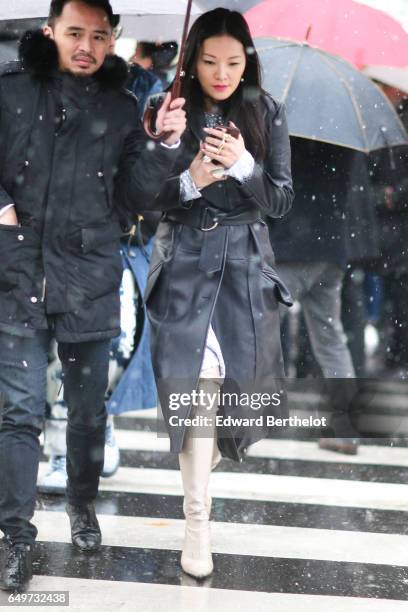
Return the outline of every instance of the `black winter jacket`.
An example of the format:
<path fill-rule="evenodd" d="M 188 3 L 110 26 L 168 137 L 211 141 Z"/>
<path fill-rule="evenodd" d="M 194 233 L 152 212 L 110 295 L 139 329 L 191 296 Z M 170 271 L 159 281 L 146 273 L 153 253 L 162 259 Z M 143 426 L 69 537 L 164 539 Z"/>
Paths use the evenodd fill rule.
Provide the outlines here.
<path fill-rule="evenodd" d="M 122 87 L 127 77 L 126 64 L 117 56 L 109 56 L 94 77 L 79 77 L 58 71 L 58 55 L 55 43 L 38 31 L 25 34 L 20 49 L 20 61 L 4 65 L 0 72 L 0 210 L 13 201 L 21 227 L 0 225 L 0 330 L 19 335 L 30 335 L 53 324 L 57 341 L 74 342 L 114 337 L 120 333 L 118 289 L 121 281 L 122 265 L 119 250 L 120 220 L 128 214 L 148 209 L 171 170 L 179 152 L 148 142 L 139 124 L 136 98 Z"/>

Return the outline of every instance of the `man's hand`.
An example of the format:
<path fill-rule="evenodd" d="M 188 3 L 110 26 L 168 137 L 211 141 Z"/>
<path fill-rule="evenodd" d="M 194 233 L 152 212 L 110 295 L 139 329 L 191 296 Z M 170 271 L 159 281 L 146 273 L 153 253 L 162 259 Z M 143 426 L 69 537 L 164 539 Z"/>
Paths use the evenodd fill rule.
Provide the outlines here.
<path fill-rule="evenodd" d="M 176 144 L 180 139 L 186 128 L 186 114 L 183 108 L 185 102 L 185 98 L 178 98 L 171 101 L 171 96 L 168 92 L 165 100 L 157 115 L 156 126 L 156 130 L 159 132 L 167 132 L 171 135 L 164 141 L 165 144 L 170 146 Z"/>
<path fill-rule="evenodd" d="M 226 180 L 227 177 L 222 175 L 218 175 L 211 174 L 215 171 L 223 170 L 223 168 L 210 162 L 204 160 L 204 152 L 200 149 L 190 165 L 189 172 L 197 188 L 201 189 L 211 184 L 222 180 Z"/>
<path fill-rule="evenodd" d="M 18 225 L 18 219 L 16 214 L 15 207 L 13 206 L 4 213 L 1 215 L 0 213 L 0 225 Z"/>

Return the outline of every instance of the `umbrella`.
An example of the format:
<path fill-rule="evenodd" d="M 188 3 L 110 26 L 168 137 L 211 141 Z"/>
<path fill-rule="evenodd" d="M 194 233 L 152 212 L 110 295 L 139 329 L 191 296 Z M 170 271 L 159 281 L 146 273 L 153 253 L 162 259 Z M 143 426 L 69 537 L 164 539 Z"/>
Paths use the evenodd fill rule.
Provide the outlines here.
<path fill-rule="evenodd" d="M 235 10 L 240 12 L 244 12 L 248 10 L 259 3 L 262 0 L 221 0 L 196 0 L 196 4 L 205 11 L 209 11 L 221 6 L 227 8 L 231 10 Z"/>
<path fill-rule="evenodd" d="M 290 135 L 325 142 L 369 153 L 376 150 L 389 147 L 408 145 L 408 136 L 396 112 L 382 91 L 368 78 L 346 61 L 305 44 L 268 38 L 254 40 L 262 63 L 264 74 L 264 88 L 276 99 L 285 102 Z"/>
<path fill-rule="evenodd" d="M 154 40 L 164 37 L 168 39 L 177 39 L 181 37 L 188 0 L 110 0 L 114 13 L 122 15 L 121 23 L 123 27 L 123 36 L 148 40 Z M 31 18 L 44 18 L 48 15 L 50 0 L 11 0 L 0 4 L 0 21 L 5 20 Z M 194 2 L 192 8 L 192 21 L 202 12 Z"/>
<path fill-rule="evenodd" d="M 383 66 L 368 66 L 362 70 L 369 77 L 408 94 L 408 68 L 399 68 Z"/>
<path fill-rule="evenodd" d="M 7 62 L 11 60 L 15 60 L 18 56 L 17 45 L 10 42 L 4 42 L 0 41 L 0 62 Z"/>
<path fill-rule="evenodd" d="M 408 35 L 397 21 L 383 12 L 350 0 L 267 0 L 249 10 L 245 15 L 254 37 L 277 36 L 299 41 L 306 41 L 310 44 L 347 59 L 359 68 L 369 65 L 408 66 Z"/>

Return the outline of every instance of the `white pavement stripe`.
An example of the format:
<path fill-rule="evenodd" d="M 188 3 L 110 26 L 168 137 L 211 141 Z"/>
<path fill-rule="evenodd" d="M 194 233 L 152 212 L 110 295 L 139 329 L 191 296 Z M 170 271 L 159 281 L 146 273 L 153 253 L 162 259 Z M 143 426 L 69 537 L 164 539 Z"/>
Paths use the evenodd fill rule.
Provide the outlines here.
<path fill-rule="evenodd" d="M 318 448 L 317 440 L 310 442 L 290 440 L 280 440 L 264 439 L 251 446 L 247 455 L 254 457 L 312 461 L 318 461 L 324 463 L 338 463 L 384 465 L 408 467 L 408 448 L 379 446 L 373 445 L 360 445 L 359 454 L 355 456 L 340 454 Z M 119 447 L 123 450 L 132 450 L 169 452 L 169 438 L 159 437 L 153 432 L 125 430 L 115 429 L 115 434 Z"/>
<path fill-rule="evenodd" d="M 48 590 L 57 591 L 70 591 L 70 610 L 77 612 L 85 612 L 96 609 L 100 612 L 110 612 L 118 610 L 122 612 L 132 612 L 136 609 L 151 612 L 166 612 L 170 610 L 202 612 L 229 612 L 237 610 L 255 610 L 259 612 L 299 612 L 326 612 L 330 610 L 334 612 L 408 612 L 408 603 L 403 601 L 368 598 L 342 597 L 255 592 L 210 588 L 205 587 L 193 588 L 197 583 L 186 575 L 181 575 L 181 586 L 175 585 L 152 584 L 39 576 L 34 576 L 29 590 L 40 591 Z M 8 594 L 0 592 L 0 602 L 7 601 Z M 27 611 L 27 607 L 13 606 L 13 610 Z M 64 610 L 69 608 L 47 608 L 43 610 Z"/>
<path fill-rule="evenodd" d="M 408 536 L 381 534 L 362 532 L 310 529 L 306 528 L 211 522 L 213 552 L 227 554 L 316 560 L 404 566 L 408 567 Z M 113 516 L 100 514 L 98 518 L 103 534 L 103 544 L 110 546 L 120 546 L 169 550 L 181 550 L 184 532 L 184 520 L 161 518 Z M 39 531 L 38 536 L 39 541 L 60 542 L 70 542 L 69 520 L 66 514 L 58 512 L 36 511 L 34 518 L 34 522 Z"/>
<path fill-rule="evenodd" d="M 155 420 L 157 417 L 157 408 L 152 408 L 148 409 L 144 409 L 125 412 L 121 414 L 115 416 L 119 417 L 132 418 L 144 420 Z"/>
<path fill-rule="evenodd" d="M 394 447 L 387 447 L 375 445 L 359 445 L 358 455 L 352 456 L 321 449 L 319 449 L 317 440 L 310 442 L 290 440 L 278 440 L 264 439 L 251 446 L 247 455 L 257 457 L 265 457 L 287 459 L 295 459 L 307 461 L 318 461 L 324 463 L 338 463 L 384 465 L 408 467 L 408 448 Z"/>
<path fill-rule="evenodd" d="M 115 428 L 115 437 L 121 450 L 131 450 L 152 451 L 169 452 L 170 446 L 168 437 L 158 437 L 157 433 L 153 432 L 128 430 L 122 430 Z"/>
<path fill-rule="evenodd" d="M 408 511 L 408 489 L 407 485 L 395 484 L 285 476 L 223 472 L 216 472 L 211 475 L 210 488 L 212 496 L 238 499 L 275 501 L 280 502 L 318 504 L 333 506 L 396 510 Z M 172 495 L 182 495 L 181 479 L 179 470 L 171 470 L 131 468 L 120 468 L 113 478 L 101 479 L 100 490 L 120 492 L 127 492 Z M 44 477 L 48 465 L 44 461 L 40 466 L 39 478 Z"/>

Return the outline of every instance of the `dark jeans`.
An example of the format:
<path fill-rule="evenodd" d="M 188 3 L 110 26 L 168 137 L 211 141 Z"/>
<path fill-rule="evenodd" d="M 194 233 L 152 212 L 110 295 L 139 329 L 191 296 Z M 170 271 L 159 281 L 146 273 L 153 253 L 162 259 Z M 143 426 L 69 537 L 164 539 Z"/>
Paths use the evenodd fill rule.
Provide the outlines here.
<path fill-rule="evenodd" d="M 38 331 L 33 338 L 23 338 L 0 332 L 0 391 L 3 395 L 2 420 L 0 427 L 0 529 L 14 542 L 33 543 L 37 535 L 37 528 L 30 522 L 34 513 L 38 468 L 40 452 L 39 438 L 43 425 L 46 400 L 46 375 L 51 331 Z M 62 364 L 65 388 L 64 398 L 68 407 L 67 448 L 67 470 L 68 476 L 67 495 L 69 502 L 78 503 L 94 500 L 97 494 L 100 474 L 103 468 L 106 415 L 104 398 L 108 382 L 108 373 L 110 340 L 77 343 L 60 343 L 58 349 Z"/>

